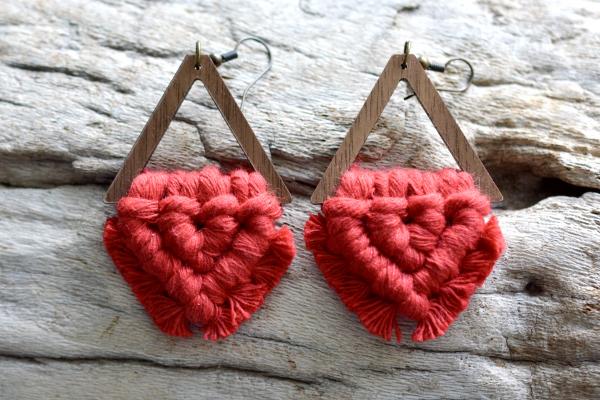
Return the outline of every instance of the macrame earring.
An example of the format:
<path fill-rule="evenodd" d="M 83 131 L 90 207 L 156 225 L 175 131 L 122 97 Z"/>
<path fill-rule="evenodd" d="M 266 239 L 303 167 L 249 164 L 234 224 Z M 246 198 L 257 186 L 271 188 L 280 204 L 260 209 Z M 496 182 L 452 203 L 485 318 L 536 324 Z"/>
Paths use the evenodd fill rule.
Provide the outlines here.
<path fill-rule="evenodd" d="M 287 203 L 291 201 L 290 193 L 267 156 L 215 67 L 236 57 L 239 44 L 248 40 L 258 41 L 266 47 L 270 65 L 253 84 L 271 68 L 271 56 L 268 47 L 260 39 L 251 37 L 240 41 L 235 50 L 219 56 L 201 54 L 197 43 L 196 54 L 186 56 L 108 190 L 105 201 L 116 202 L 117 215 L 107 220 L 104 232 L 104 243 L 117 268 L 158 327 L 167 334 L 177 336 L 191 336 L 194 326 L 202 330 L 204 338 L 214 340 L 229 336 L 261 306 L 265 298 L 286 271 L 295 253 L 292 234 L 286 226 L 279 228 L 274 223 L 282 214 L 280 202 Z M 202 82 L 256 171 L 252 172 L 240 168 L 226 173 L 213 165 L 197 171 L 155 171 L 143 170 L 193 84 L 198 80 Z"/>
<path fill-rule="evenodd" d="M 433 339 L 444 334 L 449 326 L 466 307 L 476 288 L 482 285 L 506 246 L 497 221 L 491 214 L 490 201 L 502 201 L 502 195 L 449 112 L 418 59 L 411 54 L 407 42 L 404 54 L 391 57 L 312 196 L 313 204 L 323 203 L 321 214 L 311 216 L 305 227 L 306 247 L 313 252 L 317 264 L 330 286 L 336 291 L 347 308 L 354 312 L 369 332 L 390 341 L 394 332 L 399 342 L 401 335 L 397 320 L 400 315 L 418 322 L 411 338 L 416 342 Z M 348 170 L 401 79 L 408 83 L 458 164 L 464 171 L 445 169 L 434 172 L 403 168 L 380 171 L 369 170 L 354 166 Z"/>

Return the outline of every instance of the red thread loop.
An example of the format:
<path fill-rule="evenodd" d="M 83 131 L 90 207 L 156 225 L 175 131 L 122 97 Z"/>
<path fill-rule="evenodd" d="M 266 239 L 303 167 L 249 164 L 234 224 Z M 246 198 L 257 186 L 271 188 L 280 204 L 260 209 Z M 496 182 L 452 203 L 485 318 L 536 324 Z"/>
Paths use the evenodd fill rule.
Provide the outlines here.
<path fill-rule="evenodd" d="M 265 297 L 281 279 L 295 254 L 292 232 L 286 227 L 276 228 L 275 221 L 281 217 L 282 210 L 277 198 L 268 191 L 266 182 L 260 174 L 239 169 L 227 174 L 220 172 L 218 168 L 211 166 L 193 172 L 160 172 L 144 171 L 134 180 L 127 196 L 122 198 L 117 205 L 117 216 L 108 219 L 104 231 L 104 243 L 115 264 L 139 300 L 161 330 L 170 335 L 179 336 L 191 336 L 194 325 L 200 327 L 206 339 L 216 340 L 230 335 L 262 305 Z"/>
<path fill-rule="evenodd" d="M 449 169 L 432 172 L 409 169 L 395 169 L 387 171 L 374 171 L 353 167 L 342 178 L 336 195 L 323 203 L 321 214 L 311 216 L 305 227 L 305 240 L 307 248 L 313 252 L 316 262 L 329 284 L 338 294 L 346 306 L 357 315 L 368 331 L 387 340 L 395 333 L 397 340 L 401 340 L 397 319 L 401 315 L 417 321 L 417 326 L 412 335 L 413 341 L 425 341 L 443 335 L 451 324 L 466 307 L 477 287 L 481 286 L 505 248 L 505 243 L 496 218 L 485 219 L 491 211 L 489 199 L 475 188 L 472 177 L 468 173 Z"/>

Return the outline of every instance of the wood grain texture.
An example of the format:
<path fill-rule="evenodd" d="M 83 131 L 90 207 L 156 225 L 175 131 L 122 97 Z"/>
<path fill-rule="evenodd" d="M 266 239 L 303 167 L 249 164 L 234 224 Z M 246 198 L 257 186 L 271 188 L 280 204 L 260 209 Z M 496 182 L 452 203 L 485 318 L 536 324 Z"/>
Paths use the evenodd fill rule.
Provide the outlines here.
<path fill-rule="evenodd" d="M 2 87 L 0 94 L 0 160 L 0 181 L 11 185 L 28 186 L 97 182 L 108 184 L 112 180 L 183 57 L 200 37 L 209 52 L 229 49 L 250 32 L 261 35 L 270 43 L 275 61 L 273 70 L 251 91 L 244 113 L 284 180 L 294 191 L 310 194 L 334 154 L 389 57 L 408 39 L 412 40 L 414 50 L 440 62 L 457 55 L 470 59 L 476 70 L 473 86 L 464 94 L 442 93 L 444 100 L 486 166 L 558 179 L 574 185 L 600 189 L 600 88 L 595 60 L 600 27 L 594 23 L 600 16 L 594 2 L 579 0 L 565 4 L 557 0 L 515 7 L 496 1 L 449 2 L 442 5 L 429 1 L 386 0 L 343 4 L 303 2 L 318 15 L 308 14 L 295 3 L 275 4 L 261 0 L 253 8 L 244 3 L 207 1 L 195 8 L 183 3 L 155 3 L 144 0 L 132 0 L 122 4 L 99 0 L 25 1 L 5 3 L 0 12 L 0 72 Z M 226 124 L 218 124 L 213 103 L 201 87 L 193 87 L 149 166 L 193 168 L 212 162 L 238 164 L 245 159 Z M 402 92 L 393 97 L 363 148 L 361 158 L 386 165 L 403 165 L 427 169 L 457 166 L 417 101 L 403 102 Z M 222 66 L 220 70 L 232 92 L 239 96 L 264 65 L 264 57 L 257 49 L 243 47 L 242 62 Z M 465 77 L 462 71 L 450 70 L 448 74 L 430 76 L 437 86 L 452 85 L 451 77 Z M 277 24 L 264 24 L 269 12 L 277 9 Z M 450 17 L 440 24 L 440 14 Z M 589 10 L 583 15 L 575 10 Z"/>
<path fill-rule="evenodd" d="M 213 63 L 208 55 L 201 55 L 198 60 L 195 55 L 186 55 L 156 107 L 125 160 L 123 165 L 110 185 L 105 196 L 105 201 L 113 203 L 125 195 L 134 179 L 147 164 L 195 81 L 201 80 L 251 164 L 266 180 L 270 188 L 280 199 L 282 203 L 290 203 L 291 195 L 262 147 L 233 97 L 226 86 Z"/>
<path fill-rule="evenodd" d="M 414 55 L 395 55 L 391 57 L 349 130 L 343 142 L 328 166 L 311 197 L 311 201 L 316 204 L 324 202 L 328 196 L 333 195 L 341 177 L 354 162 L 366 140 L 397 87 L 400 81 L 406 81 L 411 88 L 460 168 L 472 174 L 479 189 L 489 197 L 492 202 L 499 202 L 503 199 L 502 194 L 452 116 L 418 60 Z"/>
<path fill-rule="evenodd" d="M 0 397 L 11 399 L 251 398 L 414 399 L 596 399 L 600 397 L 599 305 L 600 201 L 597 193 L 580 194 L 600 188 L 600 81 L 598 59 L 600 9 L 595 1 L 411 0 L 314 1 L 291 2 L 201 1 L 23 0 L 1 3 L 0 19 Z M 510 247 L 485 285 L 477 292 L 469 309 L 443 338 L 426 344 L 387 344 L 369 335 L 327 286 L 301 239 L 308 214 L 319 211 L 308 199 L 388 60 L 409 39 L 415 51 L 437 61 L 463 55 L 475 65 L 474 85 L 465 94 L 440 94 L 504 194 L 507 211 L 496 210 Z M 274 69 L 253 88 L 243 110 L 265 150 L 295 197 L 284 209 L 284 220 L 294 231 L 299 255 L 263 307 L 231 340 L 215 343 L 167 338 L 156 329 L 106 255 L 101 242 L 102 223 L 115 211 L 101 199 L 183 58 L 200 38 L 208 52 L 228 50 L 251 32 L 268 40 L 274 56 Z M 199 84 L 192 87 L 150 161 L 149 167 L 194 169 L 210 164 L 238 166 L 247 160 L 206 90 Z M 379 168 L 402 165 L 425 169 L 457 166 L 418 101 L 404 101 L 401 83 L 358 155 L 366 167 Z M 261 48 L 242 47 L 239 61 L 218 68 L 236 99 L 265 65 Z M 464 70 L 429 75 L 438 88 L 464 76 Z"/>
<path fill-rule="evenodd" d="M 283 218 L 295 233 L 298 254 L 288 272 L 261 309 L 230 339 L 214 343 L 199 338 L 179 339 L 167 337 L 156 328 L 106 255 L 100 238 L 105 217 L 114 212 L 100 200 L 104 188 L 90 185 L 82 187 L 61 187 L 48 190 L 9 188 L 0 189 L 1 306 L 0 318 L 0 386 L 9 398 L 36 398 L 42 392 L 46 397 L 89 398 L 165 397 L 170 398 L 362 398 L 597 398 L 600 349 L 600 295 L 597 279 L 600 249 L 600 195 L 591 193 L 579 198 L 553 197 L 525 210 L 502 212 L 498 218 L 510 247 L 482 289 L 476 293 L 469 308 L 441 339 L 425 343 L 388 343 L 368 334 L 327 285 L 302 242 L 302 230 L 309 213 L 318 210 L 307 198 L 295 199 Z M 414 325 L 402 323 L 405 338 Z"/>

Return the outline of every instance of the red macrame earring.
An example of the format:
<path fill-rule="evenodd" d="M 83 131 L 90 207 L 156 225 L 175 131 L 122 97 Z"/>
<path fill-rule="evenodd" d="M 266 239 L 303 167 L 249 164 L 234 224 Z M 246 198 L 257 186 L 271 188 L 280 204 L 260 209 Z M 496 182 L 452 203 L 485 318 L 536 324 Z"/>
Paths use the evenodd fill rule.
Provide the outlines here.
<path fill-rule="evenodd" d="M 280 200 L 286 204 L 292 199 L 288 190 L 259 143 L 240 109 L 217 71 L 216 66 L 238 56 L 235 50 L 220 56 L 201 55 L 197 44 L 196 55 L 186 56 L 106 194 L 106 202 L 116 202 L 117 215 L 108 219 L 104 231 L 104 243 L 117 268 L 158 327 L 167 334 L 177 336 L 191 336 L 195 327 L 202 330 L 204 338 L 214 340 L 229 336 L 261 306 L 266 296 L 278 282 L 287 269 L 295 253 L 292 234 L 286 226 L 279 228 L 274 223 L 282 214 Z M 193 84 L 198 80 L 202 81 L 256 171 L 240 169 L 222 173 L 217 167 L 209 166 L 197 171 L 142 171 Z M 265 45 L 271 63 L 270 50 L 259 38 L 245 38 Z"/>
<path fill-rule="evenodd" d="M 424 341 L 444 335 L 450 325 L 467 306 L 471 296 L 489 274 L 506 246 L 496 218 L 490 215 L 490 201 L 502 201 L 502 195 L 449 112 L 418 59 L 410 54 L 408 42 L 404 54 L 392 56 L 312 196 L 313 203 L 322 203 L 322 213 L 311 216 L 305 227 L 305 242 L 330 286 L 336 291 L 347 308 L 354 312 L 369 332 L 389 340 L 394 332 L 400 342 L 399 315 L 417 321 L 417 326 L 411 337 L 415 341 Z M 401 79 L 407 81 L 459 165 L 465 172 L 449 169 L 433 172 L 402 168 L 385 171 L 372 171 L 351 165 Z"/>

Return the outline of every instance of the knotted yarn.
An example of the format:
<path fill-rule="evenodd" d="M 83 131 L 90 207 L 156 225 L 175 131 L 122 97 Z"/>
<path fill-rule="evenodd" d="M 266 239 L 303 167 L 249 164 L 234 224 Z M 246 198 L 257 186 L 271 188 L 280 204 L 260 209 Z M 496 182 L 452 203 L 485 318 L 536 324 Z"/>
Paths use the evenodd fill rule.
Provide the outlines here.
<path fill-rule="evenodd" d="M 117 268 L 154 321 L 163 332 L 175 336 L 191 336 L 195 327 L 201 329 L 205 339 L 216 340 L 232 334 L 261 306 L 266 296 L 280 280 L 290 264 L 295 254 L 292 232 L 285 226 L 278 228 L 274 222 L 282 216 L 282 209 L 276 196 L 269 192 L 264 178 L 258 173 L 238 169 L 225 174 L 212 165 L 197 171 L 144 171 L 135 178 L 127 195 L 118 201 L 117 215 L 108 219 L 104 231 L 104 243 Z"/>
<path fill-rule="evenodd" d="M 311 216 L 305 227 L 305 242 L 328 283 L 337 293 L 348 309 L 355 313 L 368 331 L 387 340 L 395 333 L 397 340 L 402 340 L 397 317 L 403 316 L 418 322 L 411 339 L 418 342 L 433 339 L 445 334 L 449 326 L 468 305 L 471 295 L 481 286 L 505 248 L 504 240 L 495 216 L 487 217 L 491 212 L 489 199 L 477 190 L 470 174 L 452 169 L 444 169 L 434 172 L 400 168 L 384 171 L 373 171 L 354 166 L 344 174 L 335 195 L 323 202 L 321 214 Z"/>

